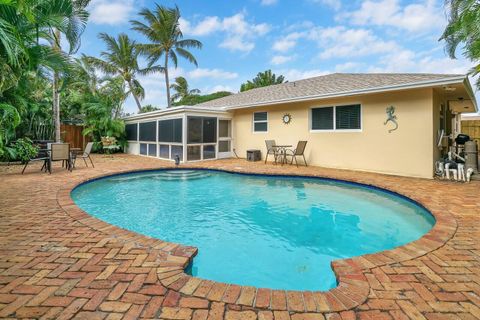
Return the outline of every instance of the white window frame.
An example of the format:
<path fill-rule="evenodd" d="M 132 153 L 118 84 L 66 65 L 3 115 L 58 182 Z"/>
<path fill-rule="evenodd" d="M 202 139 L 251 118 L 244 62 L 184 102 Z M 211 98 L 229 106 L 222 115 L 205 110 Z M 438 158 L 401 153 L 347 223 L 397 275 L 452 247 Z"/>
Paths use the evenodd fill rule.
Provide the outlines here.
<path fill-rule="evenodd" d="M 217 126 L 217 150 L 216 148 L 217 154 L 217 158 L 227 158 L 232 156 L 233 142 L 233 123 L 232 118 L 222 117 L 218 117 Z M 230 123 L 230 133 L 229 137 L 220 137 L 220 121 L 229 121 Z M 230 150 L 227 152 L 220 152 L 219 149 L 219 143 L 223 141 L 228 141 L 230 144 Z"/>
<path fill-rule="evenodd" d="M 357 132 L 363 132 L 363 104 L 356 102 L 350 103 L 345 103 L 334 105 L 330 105 L 314 106 L 310 108 L 309 113 L 309 129 L 311 133 L 326 133 L 330 132 L 340 133 L 344 132 L 348 133 Z M 336 129 L 336 107 L 350 106 L 353 105 L 360 105 L 360 129 Z M 333 107 L 333 129 L 312 129 L 313 121 L 312 110 L 322 108 L 330 108 Z"/>
<path fill-rule="evenodd" d="M 139 142 L 139 127 L 140 123 L 138 122 L 134 122 L 132 123 L 127 123 L 124 125 L 136 125 L 137 129 L 137 139 L 133 140 L 126 140 L 129 142 Z"/>
<path fill-rule="evenodd" d="M 268 119 L 269 119 L 268 111 L 257 111 L 252 113 L 252 132 L 255 134 L 263 134 L 268 133 L 269 129 Z M 267 125 L 267 130 L 265 131 L 256 131 L 255 128 L 255 124 L 257 123 L 266 123 Z M 265 120 L 255 120 L 255 114 L 257 114 L 258 113 L 266 113 L 267 117 L 267 119 Z"/>

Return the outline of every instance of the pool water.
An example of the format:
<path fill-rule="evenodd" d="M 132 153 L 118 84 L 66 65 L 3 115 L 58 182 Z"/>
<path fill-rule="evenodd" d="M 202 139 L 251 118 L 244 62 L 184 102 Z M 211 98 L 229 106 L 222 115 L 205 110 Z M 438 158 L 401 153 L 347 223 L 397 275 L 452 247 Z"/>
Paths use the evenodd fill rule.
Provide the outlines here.
<path fill-rule="evenodd" d="M 428 211 L 413 202 L 389 192 L 350 183 L 311 178 L 246 175 L 204 170 L 161 170 L 139 173 L 120 175 L 100 179 L 79 186 L 71 193 L 75 203 L 86 212 L 108 223 L 146 235 L 168 241 L 197 247 L 199 251 L 188 270 L 192 275 L 220 282 L 276 289 L 299 290 L 327 290 L 336 286 L 336 279 L 330 264 L 334 260 L 390 249 L 418 239 L 432 228 L 435 220 Z"/>

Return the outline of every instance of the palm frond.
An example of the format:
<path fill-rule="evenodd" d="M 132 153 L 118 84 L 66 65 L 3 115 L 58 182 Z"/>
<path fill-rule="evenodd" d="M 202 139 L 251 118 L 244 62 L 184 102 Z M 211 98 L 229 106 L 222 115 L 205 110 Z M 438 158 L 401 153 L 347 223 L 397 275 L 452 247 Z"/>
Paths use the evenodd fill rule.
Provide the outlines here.
<path fill-rule="evenodd" d="M 176 53 L 187 60 L 191 63 L 198 67 L 198 64 L 196 59 L 193 55 L 193 54 L 186 50 L 182 48 L 176 48 Z"/>

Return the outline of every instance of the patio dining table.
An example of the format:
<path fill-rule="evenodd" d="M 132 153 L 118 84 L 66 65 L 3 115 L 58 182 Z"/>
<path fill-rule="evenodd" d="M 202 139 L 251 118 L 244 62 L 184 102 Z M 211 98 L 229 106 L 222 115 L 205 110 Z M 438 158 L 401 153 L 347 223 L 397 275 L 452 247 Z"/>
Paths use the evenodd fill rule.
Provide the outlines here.
<path fill-rule="evenodd" d="M 51 170 L 51 161 L 52 163 L 51 156 L 51 149 L 45 148 L 47 149 L 39 149 L 38 152 L 40 153 L 44 153 L 45 155 L 44 159 L 44 163 L 42 167 L 42 171 L 44 168 L 46 172 Z M 70 148 L 70 160 L 68 164 L 67 162 L 67 169 L 71 169 L 75 168 L 75 162 L 77 153 L 81 152 L 83 150 L 80 148 Z"/>
<path fill-rule="evenodd" d="M 293 146 L 291 145 L 274 145 L 273 147 L 277 149 L 279 153 L 281 158 L 279 159 L 281 160 L 280 162 L 282 166 L 287 163 L 287 161 L 286 152 L 287 148 L 291 148 Z"/>

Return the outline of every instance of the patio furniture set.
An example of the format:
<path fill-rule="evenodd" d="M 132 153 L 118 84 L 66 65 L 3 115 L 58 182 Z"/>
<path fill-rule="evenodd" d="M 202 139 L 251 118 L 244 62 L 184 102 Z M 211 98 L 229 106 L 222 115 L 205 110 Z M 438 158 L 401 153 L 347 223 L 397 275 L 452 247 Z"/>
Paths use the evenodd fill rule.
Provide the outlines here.
<path fill-rule="evenodd" d="M 299 141 L 295 149 L 290 149 L 293 145 L 282 145 L 276 144 L 275 140 L 265 140 L 267 151 L 265 159 L 265 163 L 266 163 L 269 155 L 274 155 L 274 164 L 280 163 L 281 165 L 291 163 L 292 165 L 294 160 L 297 167 L 298 167 L 297 157 L 303 157 L 304 164 L 307 166 L 307 163 L 304 155 L 306 146 L 308 141 Z M 290 163 L 288 158 L 288 157 L 291 157 Z"/>
<path fill-rule="evenodd" d="M 40 148 L 36 156 L 25 163 L 22 173 L 23 174 L 29 163 L 40 161 L 44 163 L 41 169 L 43 171 L 51 173 L 52 171 L 52 162 L 57 161 L 62 161 L 62 167 L 64 167 L 71 172 L 75 167 L 76 159 L 83 159 L 86 167 L 88 167 L 87 158 L 90 162 L 93 168 L 94 166 L 93 162 L 90 156 L 91 151 L 93 146 L 93 142 L 89 142 L 83 151 L 79 148 L 70 148 L 70 143 L 48 143 L 45 148 Z"/>

